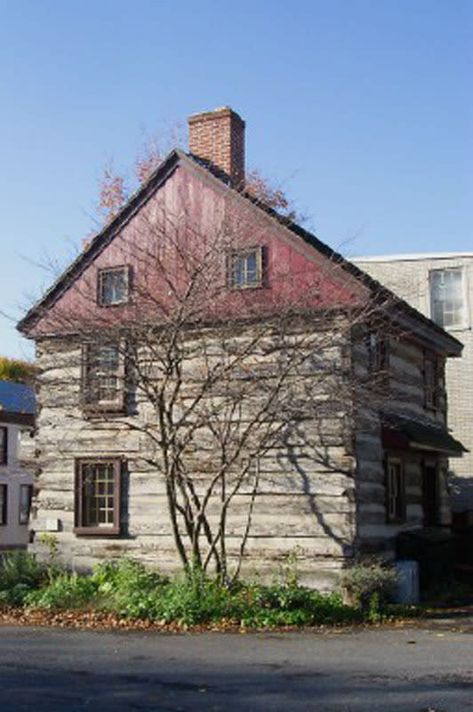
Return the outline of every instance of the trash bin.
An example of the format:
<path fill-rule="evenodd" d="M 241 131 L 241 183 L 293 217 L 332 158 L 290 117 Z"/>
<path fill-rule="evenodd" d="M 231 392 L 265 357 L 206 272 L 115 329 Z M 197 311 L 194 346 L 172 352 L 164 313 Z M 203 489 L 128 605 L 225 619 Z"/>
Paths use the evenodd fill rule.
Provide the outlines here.
<path fill-rule="evenodd" d="M 397 573 L 397 582 L 393 594 L 394 602 L 401 604 L 415 604 L 419 603 L 419 565 L 417 561 L 413 560 L 399 560 L 394 562 L 394 567 Z"/>

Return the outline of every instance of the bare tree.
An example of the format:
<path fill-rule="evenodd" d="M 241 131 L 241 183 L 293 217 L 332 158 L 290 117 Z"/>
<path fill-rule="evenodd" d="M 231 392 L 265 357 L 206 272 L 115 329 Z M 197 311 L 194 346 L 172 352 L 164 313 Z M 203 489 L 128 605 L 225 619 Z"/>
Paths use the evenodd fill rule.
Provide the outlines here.
<path fill-rule="evenodd" d="M 82 379 L 82 411 L 71 409 L 76 418 L 108 420 L 140 435 L 144 443 L 139 457 L 163 480 L 175 546 L 185 572 L 214 570 L 224 583 L 235 579 L 239 574 L 251 528 L 260 482 L 260 462 L 273 451 L 283 447 L 290 454 L 303 446 L 322 466 L 351 476 L 352 471 L 331 455 L 331 443 L 351 439 L 357 409 L 374 407 L 380 386 L 371 375 L 369 387 L 366 371 L 357 375 L 352 360 L 353 338 L 363 341 L 368 330 L 378 329 L 386 309 L 386 301 L 359 289 L 355 301 L 356 280 L 342 270 L 338 256 L 326 260 L 316 275 L 299 274 L 283 265 L 272 264 L 271 290 L 264 290 L 264 252 L 255 250 L 255 263 L 241 265 L 240 252 L 257 243 L 267 226 L 267 215 L 257 217 L 254 207 L 234 209 L 231 204 L 214 205 L 211 226 L 207 218 L 197 221 L 193 210 L 171 210 L 165 205 L 148 207 L 127 231 L 115 236 L 116 263 L 131 265 L 120 287 L 132 297 L 119 308 L 97 309 L 97 272 L 90 268 L 45 319 L 45 329 L 72 345 L 85 345 L 86 353 L 76 350 L 79 360 L 60 373 L 65 385 Z M 243 492 L 247 495 L 245 517 L 240 522 L 238 551 L 228 552 L 228 532 L 236 533 L 232 521 L 234 501 Z M 327 283 L 335 284 L 327 300 Z"/>

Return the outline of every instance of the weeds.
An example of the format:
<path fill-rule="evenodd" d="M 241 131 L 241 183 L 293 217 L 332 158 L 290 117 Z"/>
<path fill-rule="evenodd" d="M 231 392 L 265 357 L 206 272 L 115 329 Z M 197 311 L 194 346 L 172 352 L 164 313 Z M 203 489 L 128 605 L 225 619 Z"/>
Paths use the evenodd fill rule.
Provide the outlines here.
<path fill-rule="evenodd" d="M 289 561 L 281 570 L 277 579 L 270 585 L 253 582 L 240 582 L 228 587 L 198 571 L 190 577 L 178 576 L 169 578 L 127 559 L 99 564 L 90 575 L 69 572 L 60 568 L 52 550 L 49 565 L 41 565 L 29 554 L 6 556 L 0 570 L 0 604 L 53 611 L 73 610 L 78 611 L 90 610 L 101 611 L 131 620 L 142 619 L 186 626 L 229 623 L 250 628 L 344 624 L 379 618 L 382 600 L 372 588 L 368 607 L 345 605 L 339 593 L 324 594 L 300 585 L 294 560 Z"/>

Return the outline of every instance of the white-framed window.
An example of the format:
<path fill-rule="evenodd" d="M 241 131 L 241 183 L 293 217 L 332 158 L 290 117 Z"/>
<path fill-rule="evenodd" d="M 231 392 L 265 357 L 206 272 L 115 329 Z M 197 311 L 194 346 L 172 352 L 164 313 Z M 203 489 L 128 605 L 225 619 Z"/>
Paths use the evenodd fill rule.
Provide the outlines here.
<path fill-rule="evenodd" d="M 448 328 L 460 328 L 466 325 L 466 302 L 464 278 L 464 273 L 462 267 L 451 267 L 453 268 L 438 269 L 430 271 L 429 276 L 431 317 L 434 322 L 443 327 Z"/>
<path fill-rule="evenodd" d="M 230 257 L 229 281 L 232 289 L 240 289 L 260 287 L 263 282 L 263 248 L 260 246 L 257 247 L 232 251 Z"/>
<path fill-rule="evenodd" d="M 110 306 L 124 304 L 129 301 L 130 283 L 130 268 L 127 266 L 116 267 L 100 269 L 98 273 L 98 283 L 97 287 L 98 299 L 98 303 L 103 306 Z"/>

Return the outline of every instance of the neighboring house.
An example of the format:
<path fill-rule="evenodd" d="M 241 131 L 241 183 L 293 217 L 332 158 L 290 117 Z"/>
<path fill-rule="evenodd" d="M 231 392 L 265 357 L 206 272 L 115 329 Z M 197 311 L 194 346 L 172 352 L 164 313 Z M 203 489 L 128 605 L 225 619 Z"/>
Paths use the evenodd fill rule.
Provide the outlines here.
<path fill-rule="evenodd" d="M 27 547 L 29 540 L 29 519 L 33 488 L 33 475 L 24 469 L 19 458 L 19 445 L 22 437 L 29 438 L 33 430 L 35 414 L 35 399 L 33 389 L 29 386 L 0 380 L 0 551 Z"/>
<path fill-rule="evenodd" d="M 353 260 L 357 265 L 461 341 L 464 346 L 461 359 L 450 360 L 447 365 L 446 378 L 448 405 L 448 425 L 469 451 L 462 458 L 451 463 L 452 483 L 451 493 L 454 512 L 470 511 L 473 518 L 473 301 L 473 252 L 467 253 L 445 253 L 394 255 L 360 258 Z"/>
<path fill-rule="evenodd" d="M 37 343 L 39 417 L 37 424 L 37 448 L 40 470 L 35 532 L 50 531 L 57 537 L 59 556 L 72 567 L 85 568 L 102 559 L 127 555 L 170 571 L 178 565 L 161 473 L 149 464 L 153 454 L 144 433 L 156 414 L 135 386 L 127 361 L 129 350 L 120 348 L 120 327 L 140 326 L 153 318 L 160 299 L 171 313 L 180 304 L 170 299 L 184 278 L 177 268 L 184 248 L 203 250 L 211 236 L 237 225 L 230 247 L 217 254 L 214 281 L 221 285 L 219 299 L 211 304 L 198 322 L 215 334 L 215 345 L 227 319 L 237 338 L 250 338 L 255 325 L 276 317 L 294 299 L 305 307 L 293 324 L 312 338 L 310 358 L 297 386 L 308 392 L 318 373 L 327 373 L 312 401 L 301 400 L 299 409 L 312 408 L 295 435 L 262 453 L 258 460 L 259 482 L 244 560 L 244 570 L 271 575 L 287 554 L 296 553 L 301 580 L 327 588 L 333 586 L 340 569 L 358 553 L 378 550 L 392 557 L 398 532 L 424 526 L 448 526 L 450 518 L 445 482 L 449 456 L 461 456 L 463 448 L 447 431 L 443 378 L 445 358 L 461 356 L 461 343 L 299 226 L 279 215 L 240 189 L 244 172 L 244 122 L 232 110 L 225 108 L 190 118 L 190 154 L 174 150 L 116 217 L 94 239 L 18 325 L 22 333 Z M 240 491 L 228 512 L 226 547 L 236 554 L 245 525 L 240 512 L 252 493 Z M 210 358 L 208 351 L 191 362 L 189 390 Z M 171 214 L 185 242 L 171 242 L 171 227 L 158 235 L 152 226 L 169 224 Z M 363 304 L 377 304 L 377 315 L 386 330 L 359 315 Z M 162 372 L 148 355 L 146 362 L 150 375 L 145 387 L 153 389 Z M 209 447 L 197 443 L 194 462 L 197 469 Z M 364 398 L 376 379 L 383 383 L 376 393 Z M 154 271 L 159 262 L 169 270 L 158 278 Z M 246 378 L 256 362 L 250 361 L 239 377 Z M 252 320 L 240 320 L 245 308 L 251 308 Z M 365 388 L 350 388 L 354 375 Z M 328 391 L 336 372 L 338 388 Z M 284 345 L 277 354 L 282 364 L 285 356 Z M 89 333 L 78 325 L 91 322 Z"/>

